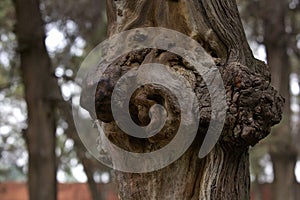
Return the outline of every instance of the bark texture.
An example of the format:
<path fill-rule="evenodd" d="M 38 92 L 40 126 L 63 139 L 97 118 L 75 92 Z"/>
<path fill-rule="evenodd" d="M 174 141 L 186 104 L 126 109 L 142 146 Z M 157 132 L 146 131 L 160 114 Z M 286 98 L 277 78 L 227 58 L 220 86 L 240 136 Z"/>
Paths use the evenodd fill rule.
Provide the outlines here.
<path fill-rule="evenodd" d="M 28 177 L 29 195 L 31 200 L 56 200 L 56 170 L 55 139 L 56 123 L 54 112 L 53 91 L 49 83 L 56 83 L 53 73 L 50 61 L 46 49 L 44 40 L 45 38 L 44 28 L 39 9 L 39 0 L 29 0 L 25 2 L 21 0 L 14 0 L 14 3 L 17 17 L 16 34 L 18 38 L 18 49 L 21 59 L 21 71 L 25 89 L 25 98 L 27 103 L 28 117 L 28 127 L 24 132 L 29 154 L 29 168 Z"/>
<path fill-rule="evenodd" d="M 130 106 L 131 116 L 138 125 L 147 125 L 150 120 L 148 116 L 150 107 L 155 103 L 163 105 L 169 114 L 164 128 L 155 136 L 145 139 L 134 138 L 122 132 L 114 122 L 110 108 L 111 95 L 117 80 L 128 71 L 134 67 L 147 63 L 160 63 L 166 65 L 171 71 L 187 78 L 199 101 L 200 121 L 198 133 L 193 144 L 181 158 L 172 164 L 160 170 L 151 173 L 139 174 L 116 172 L 116 178 L 119 185 L 120 199 L 211 199 L 231 200 L 236 199 L 249 199 L 249 174 L 248 147 L 255 144 L 269 134 L 271 126 L 279 122 L 281 118 L 281 109 L 283 105 L 283 100 L 270 84 L 270 73 L 266 64 L 254 58 L 247 42 L 239 16 L 235 0 L 222 1 L 218 0 L 207 1 L 195 0 L 188 1 L 180 0 L 158 0 L 154 1 L 138 0 L 121 0 L 119 1 L 107 1 L 108 21 L 108 36 L 113 35 L 122 31 L 140 27 L 163 27 L 175 30 L 183 33 L 199 42 L 203 47 L 214 59 L 223 79 L 226 92 L 226 99 L 228 106 L 226 120 L 221 137 L 212 151 L 204 158 L 200 160 L 198 154 L 210 120 L 217 120 L 216 116 L 211 116 L 210 95 L 204 82 L 193 66 L 189 66 L 185 60 L 169 52 L 155 49 L 148 49 L 132 52 L 119 58 L 109 66 L 101 79 L 96 83 L 87 82 L 85 86 L 86 90 L 94 84 L 98 84 L 96 95 L 91 97 L 85 96 L 80 100 L 84 107 L 85 102 L 94 101 L 96 109 L 97 118 L 105 122 L 105 133 L 112 142 L 124 149 L 135 152 L 147 152 L 159 149 L 168 143 L 176 133 L 180 116 L 178 105 L 169 92 L 156 85 L 148 85 L 134 93 L 131 99 Z"/>

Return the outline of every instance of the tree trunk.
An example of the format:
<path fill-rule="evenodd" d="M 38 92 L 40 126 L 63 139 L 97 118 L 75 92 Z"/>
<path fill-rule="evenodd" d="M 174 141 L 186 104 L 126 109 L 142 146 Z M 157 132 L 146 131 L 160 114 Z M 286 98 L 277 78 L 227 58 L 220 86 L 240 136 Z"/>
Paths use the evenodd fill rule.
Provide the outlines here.
<path fill-rule="evenodd" d="M 117 171 L 116 177 L 119 188 L 120 199 L 176 199 L 180 200 L 213 199 L 231 200 L 236 199 L 249 199 L 249 168 L 248 147 L 255 144 L 269 133 L 270 127 L 280 121 L 281 111 L 283 100 L 269 84 L 270 74 L 266 65 L 262 62 L 254 59 L 246 39 L 240 19 L 235 0 L 224 1 L 220 0 L 184 0 L 159 0 L 155 1 L 139 0 L 123 0 L 119 1 L 107 1 L 108 25 L 108 36 L 127 30 L 142 27 L 163 27 L 181 32 L 194 39 L 213 57 L 223 79 L 226 92 L 226 100 L 228 106 L 226 120 L 220 139 L 214 148 L 206 157 L 199 159 L 198 154 L 200 148 L 211 118 L 210 109 L 204 108 L 199 108 L 201 114 L 198 132 L 194 142 L 183 156 L 169 166 L 153 172 L 136 174 Z M 165 107 L 171 122 L 167 123 L 157 137 L 146 139 L 138 139 L 127 135 L 118 128 L 112 116 L 109 103 L 115 83 L 124 73 L 137 64 L 154 63 L 160 63 L 166 65 L 175 73 L 185 75 L 190 82 L 197 81 L 193 88 L 199 102 L 211 104 L 210 96 L 200 75 L 188 67 L 187 63 L 182 61 L 178 55 L 165 51 L 145 49 L 147 50 L 136 51 L 120 57 L 117 61 L 110 65 L 103 78 L 97 83 L 86 83 L 85 87 L 89 88 L 93 84 L 98 85 L 95 97 L 96 113 L 99 120 L 105 121 L 105 133 L 112 142 L 127 151 L 140 152 L 145 152 L 157 150 L 157 146 L 162 146 L 170 141 L 170 135 L 174 136 L 180 114 L 173 114 L 177 112 L 176 102 L 172 100 L 168 91 L 164 91 L 157 85 L 146 86 L 132 95 L 131 108 L 132 117 L 139 125 L 147 125 L 149 106 L 140 102 L 155 102 L 164 105 L 175 105 Z M 89 101 L 88 96 L 82 95 L 81 103 L 86 109 L 90 107 L 84 103 Z"/>
<path fill-rule="evenodd" d="M 50 60 L 47 53 L 44 40 L 45 38 L 44 27 L 40 13 L 38 0 L 30 0 L 26 1 L 20 0 L 15 0 L 14 3 L 17 17 L 16 34 L 18 38 L 18 49 L 21 59 L 21 69 L 22 77 L 25 88 L 25 98 L 27 103 L 28 117 L 28 129 L 24 132 L 29 154 L 29 164 L 28 181 L 30 200 L 56 200 L 56 167 L 55 144 L 56 121 L 54 115 L 54 107 L 51 90 L 50 83 L 55 81 L 52 70 Z"/>
<path fill-rule="evenodd" d="M 78 157 L 81 161 L 84 168 L 84 170 L 88 180 L 89 187 L 91 194 L 93 200 L 100 200 L 104 199 L 104 198 L 97 185 L 97 184 L 94 179 L 94 175 L 95 169 L 96 167 L 94 163 L 98 163 L 98 161 L 93 158 L 89 158 L 86 156 L 88 153 L 77 132 L 76 129 L 73 119 L 72 112 L 72 108 L 69 102 L 64 101 L 61 97 L 59 103 L 58 101 L 58 106 L 61 112 L 61 114 L 64 118 L 68 124 L 68 128 L 66 131 L 66 136 L 73 140 L 76 148 L 76 152 Z M 98 167 L 99 169 L 99 164 Z"/>
<path fill-rule="evenodd" d="M 25 87 L 25 92 L 28 110 L 28 128 L 25 132 L 25 136 L 28 148 L 29 156 L 29 167 L 28 182 L 30 199 L 35 200 L 46 199 L 56 199 L 56 167 L 55 144 L 55 139 L 56 123 L 54 110 L 58 107 L 69 125 L 69 127 L 66 133 L 68 137 L 74 140 L 77 154 L 83 165 L 88 178 L 88 182 L 92 198 L 96 200 L 103 199 L 98 189 L 97 184 L 94 180 L 93 174 L 94 170 L 90 160 L 86 156 L 86 151 L 76 131 L 72 116 L 72 109 L 69 103 L 64 101 L 61 94 L 60 89 L 54 76 L 50 59 L 46 50 L 44 39 L 45 39 L 44 26 L 40 15 L 39 0 L 22 1 L 14 0 L 17 16 L 17 28 L 16 32 L 18 37 L 19 45 L 19 50 L 21 57 L 21 67 L 22 75 Z"/>
<path fill-rule="evenodd" d="M 251 182 L 251 199 L 254 200 L 264 200 L 263 197 L 263 192 L 262 188 L 261 190 L 262 186 L 259 182 L 258 180 L 253 181 L 255 182 Z"/>
<path fill-rule="evenodd" d="M 263 4 L 265 14 L 263 19 L 264 41 L 266 48 L 268 65 L 271 67 L 272 83 L 277 90 L 282 94 L 286 101 L 284 108 L 284 119 L 280 125 L 273 129 L 273 136 L 271 139 L 270 153 L 273 164 L 274 176 L 274 181 L 273 183 L 275 199 L 279 200 L 283 199 L 292 200 L 296 199 L 295 193 L 297 185 L 296 179 L 294 171 L 297 160 L 296 144 L 295 144 L 291 134 L 291 127 L 290 94 L 289 79 L 291 68 L 289 57 L 287 53 L 289 42 L 288 38 L 289 36 L 286 32 L 286 19 L 288 8 L 288 1 L 264 0 Z"/>

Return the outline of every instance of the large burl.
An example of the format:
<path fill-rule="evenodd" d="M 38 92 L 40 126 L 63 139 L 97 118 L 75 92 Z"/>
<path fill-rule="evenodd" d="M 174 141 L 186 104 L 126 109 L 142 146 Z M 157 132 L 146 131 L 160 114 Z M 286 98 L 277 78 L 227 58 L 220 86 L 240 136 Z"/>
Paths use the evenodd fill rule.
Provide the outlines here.
<path fill-rule="evenodd" d="M 148 84 L 136 90 L 130 100 L 129 109 L 132 120 L 139 126 L 145 126 L 159 120 L 161 115 L 149 119 L 149 115 L 156 116 L 151 107 L 155 104 L 159 104 L 165 107 L 167 116 L 163 129 L 153 137 L 140 139 L 130 136 L 118 128 L 111 113 L 111 96 L 116 83 L 126 72 L 143 64 L 150 63 L 162 63 L 175 73 L 188 80 L 199 102 L 199 108 L 200 118 L 198 132 L 194 142 L 182 157 L 171 165 L 156 172 L 143 174 L 133 174 L 120 172 L 116 173 L 120 194 L 123 199 L 135 199 L 135 195 L 128 197 L 128 191 L 134 193 L 142 193 L 150 199 L 163 199 L 167 196 L 171 196 L 170 199 L 179 199 L 178 193 L 190 200 L 190 195 L 204 196 L 208 193 L 195 192 L 192 188 L 199 186 L 210 189 L 220 184 L 223 192 L 216 192 L 208 195 L 216 195 L 216 199 L 222 195 L 234 199 L 234 191 L 246 190 L 249 185 L 248 156 L 248 147 L 253 146 L 269 134 L 272 126 L 280 122 L 284 100 L 270 84 L 270 77 L 268 73 L 261 74 L 239 63 L 234 62 L 223 65 L 216 59 L 216 64 L 223 79 L 226 95 L 227 108 L 226 113 L 226 120 L 220 137 L 214 149 L 203 159 L 199 159 L 198 154 L 207 130 L 210 120 L 218 120 L 218 115 L 211 116 L 211 99 L 206 85 L 202 78 L 194 68 L 182 58 L 169 52 L 153 49 L 145 49 L 124 55 L 108 66 L 103 75 L 97 83 L 87 82 L 84 86 L 80 104 L 88 110 L 91 101 L 95 104 L 95 111 L 90 110 L 91 113 L 96 113 L 96 118 L 104 122 L 104 132 L 111 142 L 128 151 L 141 153 L 154 151 L 163 147 L 169 143 L 177 132 L 181 117 L 180 108 L 177 100 L 171 92 L 162 86 L 154 84 Z M 165 188 L 170 183 L 166 180 L 180 181 L 182 185 L 175 194 Z M 94 84 L 98 85 L 95 94 L 89 96 L 89 89 Z M 237 181 L 236 185 L 226 184 L 226 180 L 231 177 Z M 135 187 L 126 184 L 123 180 L 131 181 Z M 257 61 L 258 65 L 268 68 L 263 62 Z M 157 190 L 165 192 L 157 193 L 150 193 Z M 249 196 L 246 192 L 242 198 Z M 216 182 L 209 182 L 212 178 Z M 232 190 L 232 193 L 223 191 Z M 262 67 L 253 66 L 254 69 Z M 239 182 L 248 183 L 244 185 Z"/>
<path fill-rule="evenodd" d="M 127 72 L 131 69 L 140 65 L 148 63 L 161 63 L 178 73 L 178 76 L 183 76 L 190 82 L 197 97 L 199 102 L 200 124 L 199 123 L 198 139 L 203 139 L 210 120 L 211 120 L 210 96 L 205 83 L 200 75 L 184 60 L 178 56 L 162 50 L 147 49 L 131 53 L 118 59 L 109 66 L 101 78 L 98 83 L 85 84 L 81 98 L 81 105 L 89 110 L 89 102 L 94 102 L 96 111 L 90 111 L 96 114 L 98 119 L 110 125 L 106 133 L 110 140 L 122 148 L 133 151 L 142 152 L 156 149 L 161 147 L 171 140 L 176 132 L 180 118 L 180 110 L 179 105 L 175 97 L 170 92 L 162 86 L 156 85 L 146 85 L 138 89 L 131 98 L 130 105 L 130 113 L 134 122 L 140 126 L 144 126 L 154 122 L 149 117 L 150 108 L 157 103 L 164 106 L 167 112 L 167 119 L 164 128 L 156 135 L 147 139 L 138 139 L 130 136 L 120 130 L 114 122 L 111 110 L 111 96 L 117 81 Z M 238 63 L 234 62 L 223 66 L 217 63 L 219 71 L 222 76 L 226 92 L 227 109 L 226 120 L 219 143 L 227 147 L 234 148 L 248 148 L 249 145 L 253 146 L 270 133 L 270 128 L 274 125 L 280 122 L 284 100 L 269 83 L 270 77 L 262 75 Z M 94 97 L 84 94 L 92 84 L 97 84 L 97 89 Z"/>

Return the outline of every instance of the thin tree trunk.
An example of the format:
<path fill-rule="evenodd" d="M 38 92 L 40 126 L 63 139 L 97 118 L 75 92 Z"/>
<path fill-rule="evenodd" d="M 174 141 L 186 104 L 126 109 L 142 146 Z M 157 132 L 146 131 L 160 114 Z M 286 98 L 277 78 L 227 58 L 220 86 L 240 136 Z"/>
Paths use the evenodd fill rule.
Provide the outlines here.
<path fill-rule="evenodd" d="M 18 38 L 18 49 L 21 59 L 21 69 L 22 77 L 25 88 L 25 98 L 27 103 L 28 117 L 28 126 L 24 136 L 26 139 L 29 155 L 29 164 L 28 181 L 30 200 L 55 200 L 57 191 L 56 184 L 56 167 L 55 144 L 56 121 L 53 113 L 54 107 L 50 84 L 51 81 L 55 81 L 51 74 L 53 74 L 49 57 L 46 50 L 44 39 L 45 39 L 44 27 L 40 13 L 38 0 L 30 0 L 26 1 L 20 0 L 14 0 L 17 19 L 16 33 Z"/>
<path fill-rule="evenodd" d="M 235 0 L 213 0 L 209 1 L 203 0 L 158 0 L 154 1 L 140 0 L 129 0 L 113 1 L 107 0 L 108 24 L 108 35 L 111 36 L 122 31 L 140 27 L 163 27 L 175 30 L 183 33 L 199 42 L 203 47 L 215 60 L 223 79 L 226 90 L 228 107 L 226 121 L 220 140 L 211 152 L 203 159 L 197 158 L 210 117 L 209 111 L 200 108 L 202 115 L 197 136 L 193 144 L 182 157 L 167 167 L 154 172 L 140 174 L 116 172 L 116 177 L 119 188 L 120 199 L 165 199 L 192 200 L 202 199 L 221 200 L 249 199 L 249 167 L 248 146 L 255 144 L 269 133 L 270 126 L 280 122 L 282 100 L 269 84 L 270 74 L 266 65 L 253 57 L 246 39 L 240 19 Z M 157 150 L 148 143 L 164 146 L 167 135 L 172 135 L 178 121 L 179 115 L 170 115 L 171 123 L 159 133 L 164 138 L 158 137 L 152 141 L 135 139 L 125 134 L 116 126 L 107 100 L 111 98 L 113 87 L 106 82 L 113 84 L 128 70 L 137 64 L 152 63 L 160 63 L 168 66 L 175 73 L 179 73 L 173 66 L 180 67 L 180 74 L 191 74 L 189 81 L 194 77 L 198 81 L 193 89 L 200 101 L 210 103 L 209 92 L 200 85 L 203 84 L 201 77 L 188 68 L 186 64 L 181 62 L 179 57 L 169 52 L 146 49 L 123 56 L 116 62 L 110 66 L 103 80 L 110 81 L 99 81 L 97 89 L 96 96 L 91 98 L 96 101 L 96 112 L 99 119 L 105 122 L 105 134 L 117 145 L 129 151 L 138 152 L 148 152 L 148 150 Z M 161 88 L 153 84 L 150 88 L 145 87 L 144 91 L 154 98 L 149 99 L 138 92 L 130 98 L 137 100 L 132 102 L 134 106 L 142 108 L 137 102 L 141 100 L 158 102 L 163 98 L 163 105 L 175 105 L 175 107 L 166 107 L 167 113 L 173 113 L 177 104 L 168 97 L 168 92 L 159 92 Z M 148 116 L 149 107 L 142 105 L 143 109 L 136 113 L 134 109 L 132 118 L 146 125 L 145 120 L 142 116 Z M 89 97 L 83 95 L 81 101 L 82 105 L 90 101 Z M 91 83 L 87 83 L 86 87 L 88 88 Z M 126 66 L 125 72 L 122 66 Z M 89 109 L 87 104 L 85 109 Z M 164 134 L 163 130 L 168 130 Z"/>
<path fill-rule="evenodd" d="M 90 163 L 91 163 L 85 155 L 86 151 L 77 135 L 73 120 L 71 113 L 71 106 L 63 100 L 59 87 L 56 80 L 53 75 L 51 62 L 45 47 L 45 40 L 44 25 L 41 18 L 39 7 L 39 0 L 24 1 L 20 0 L 14 0 L 17 16 L 17 27 L 16 31 L 19 43 L 19 50 L 21 57 L 21 66 L 22 76 L 25 87 L 25 94 L 28 110 L 28 128 L 25 132 L 25 136 L 29 154 L 29 166 L 28 183 L 30 199 L 35 200 L 51 200 L 56 199 L 56 167 L 55 144 L 55 139 L 56 123 L 54 110 L 58 105 L 70 126 L 67 132 L 67 136 L 74 140 L 77 150 L 78 155 L 83 164 L 86 173 L 88 178 L 88 182 L 93 199 L 98 200 L 102 199 L 96 183 L 93 178 L 93 170 Z"/>
<path fill-rule="evenodd" d="M 262 186 L 259 182 L 260 181 L 256 180 L 255 181 L 251 183 L 251 188 L 252 186 L 251 192 L 252 190 L 251 200 L 264 200 L 263 197 L 263 192 L 262 188 L 261 190 Z"/>
<path fill-rule="evenodd" d="M 288 2 L 283 0 L 282 1 L 270 0 L 264 0 L 263 5 L 265 14 L 263 19 L 264 41 L 265 47 L 266 45 L 267 59 L 268 63 L 271 69 L 272 79 L 272 83 L 277 90 L 282 94 L 286 101 L 284 108 L 284 119 L 280 125 L 273 129 L 273 136 L 271 139 L 270 153 L 273 164 L 274 174 L 274 180 L 273 184 L 274 194 L 274 199 L 280 200 L 283 199 L 292 200 L 296 199 L 295 193 L 297 185 L 296 178 L 294 172 L 297 159 L 297 154 L 296 147 L 291 134 L 291 126 L 290 95 L 289 78 L 291 70 L 290 60 L 287 54 L 288 45 L 288 35 L 286 32 L 286 19 L 288 8 Z"/>
<path fill-rule="evenodd" d="M 87 176 L 89 187 L 93 200 L 100 200 L 104 199 L 101 192 L 100 192 L 96 182 L 95 182 L 94 178 L 94 174 L 96 166 L 93 162 L 99 162 L 92 158 L 87 158 L 86 155 L 88 153 L 81 140 L 80 139 L 79 135 L 77 133 L 72 114 L 72 108 L 70 104 L 62 99 L 61 100 L 58 104 L 60 110 L 62 115 L 65 119 L 68 124 L 68 128 L 66 131 L 66 136 L 73 140 L 76 147 L 77 156 L 78 156 L 81 161 L 84 168 L 84 170 Z"/>

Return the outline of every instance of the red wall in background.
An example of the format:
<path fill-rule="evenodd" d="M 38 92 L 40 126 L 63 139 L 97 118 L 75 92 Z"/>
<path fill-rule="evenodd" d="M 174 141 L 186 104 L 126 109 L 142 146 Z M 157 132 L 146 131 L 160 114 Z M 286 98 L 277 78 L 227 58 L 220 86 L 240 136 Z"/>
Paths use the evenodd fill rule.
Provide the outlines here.
<path fill-rule="evenodd" d="M 273 193 L 271 184 L 261 184 L 258 189 L 259 189 L 259 191 L 255 191 L 252 187 L 251 194 L 251 200 L 261 200 L 259 199 L 255 199 L 253 194 L 259 192 L 260 192 L 262 199 L 263 200 L 274 200 L 275 198 L 271 196 L 274 195 L 274 191 Z M 297 187 L 294 192 L 295 192 L 296 199 L 294 200 L 300 200 L 300 184 L 298 184 Z"/>
<path fill-rule="evenodd" d="M 59 184 L 58 187 L 58 200 L 92 200 L 91 198 L 89 189 L 87 184 L 81 183 L 73 183 L 71 184 Z M 0 199 L 3 200 L 28 200 L 28 194 L 27 190 L 26 183 L 21 183 L 9 182 L 7 183 L 0 183 Z M 113 188 L 110 184 L 105 185 L 101 184 L 102 185 L 99 185 L 100 192 L 105 196 L 105 200 L 118 200 L 116 193 Z"/>
<path fill-rule="evenodd" d="M 58 189 L 58 200 L 92 200 L 90 194 L 89 188 L 88 188 L 87 184 L 81 183 L 74 183 L 70 184 L 59 184 Z M 26 185 L 26 183 L 20 183 L 10 182 L 8 183 L 0 183 L 0 200 L 29 200 Z M 105 200 L 118 200 L 116 193 L 117 193 L 113 186 L 110 184 L 102 184 L 98 186 L 100 191 L 105 197 Z M 259 188 L 260 191 L 264 200 L 272 200 L 272 189 L 270 184 L 262 184 Z M 300 200 L 300 184 L 296 192 Z M 252 194 L 258 191 L 251 191 L 251 195 Z M 251 200 L 255 200 L 252 195 Z"/>

